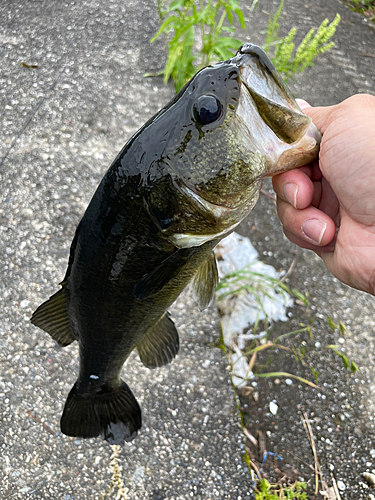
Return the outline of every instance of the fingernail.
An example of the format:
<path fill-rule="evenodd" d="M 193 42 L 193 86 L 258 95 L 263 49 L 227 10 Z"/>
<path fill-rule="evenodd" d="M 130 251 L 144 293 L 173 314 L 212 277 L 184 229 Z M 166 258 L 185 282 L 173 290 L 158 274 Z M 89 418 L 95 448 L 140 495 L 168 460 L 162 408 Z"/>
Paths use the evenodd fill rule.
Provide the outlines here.
<path fill-rule="evenodd" d="M 311 219 L 306 221 L 302 225 L 301 230 L 302 228 L 302 233 L 306 236 L 316 244 L 320 245 L 326 229 L 328 224 L 318 219 Z"/>
<path fill-rule="evenodd" d="M 296 101 L 301 110 L 305 109 L 303 108 L 311 107 L 311 105 L 306 101 L 302 99 L 298 99 L 297 97 Z"/>
<path fill-rule="evenodd" d="M 296 184 L 292 183 L 287 183 L 283 188 L 283 194 L 285 198 L 289 203 L 293 205 L 294 208 L 297 208 L 297 197 L 298 187 Z"/>

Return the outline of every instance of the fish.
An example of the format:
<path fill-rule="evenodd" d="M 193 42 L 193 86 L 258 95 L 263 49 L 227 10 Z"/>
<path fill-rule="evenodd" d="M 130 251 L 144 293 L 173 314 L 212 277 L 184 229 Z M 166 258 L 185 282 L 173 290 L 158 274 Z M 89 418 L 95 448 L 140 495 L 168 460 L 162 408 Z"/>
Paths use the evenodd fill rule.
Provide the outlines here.
<path fill-rule="evenodd" d="M 102 179 L 77 228 L 71 245 L 67 270 L 60 289 L 33 312 L 31 322 L 50 334 L 60 346 L 66 346 L 76 340 L 79 345 L 79 375 L 66 400 L 60 423 L 62 434 L 84 438 L 101 436 L 112 445 L 133 440 L 142 425 L 141 409 L 132 391 L 119 374 L 134 348 L 146 367 L 153 369 L 170 363 L 179 352 L 179 336 L 168 309 L 190 282 L 200 310 L 205 309 L 212 301 L 218 281 L 214 249 L 221 239 L 230 234 L 249 213 L 257 201 L 264 178 L 301 166 L 317 158 L 321 133 L 300 109 L 266 53 L 258 46 L 246 42 L 230 60 L 213 64 L 199 71 L 170 102 L 152 117 L 124 146 Z"/>

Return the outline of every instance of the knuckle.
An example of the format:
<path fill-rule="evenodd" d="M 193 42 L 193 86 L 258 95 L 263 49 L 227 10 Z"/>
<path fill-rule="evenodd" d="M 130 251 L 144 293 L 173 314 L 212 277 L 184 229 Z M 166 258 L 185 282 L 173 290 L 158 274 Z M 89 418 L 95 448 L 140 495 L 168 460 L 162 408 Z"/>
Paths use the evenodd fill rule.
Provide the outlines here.
<path fill-rule="evenodd" d="M 295 212 L 297 211 L 290 205 L 290 204 L 278 198 L 277 206 L 277 210 L 279 218 L 282 223 L 287 229 L 292 230 L 295 224 L 292 223 L 296 220 Z"/>

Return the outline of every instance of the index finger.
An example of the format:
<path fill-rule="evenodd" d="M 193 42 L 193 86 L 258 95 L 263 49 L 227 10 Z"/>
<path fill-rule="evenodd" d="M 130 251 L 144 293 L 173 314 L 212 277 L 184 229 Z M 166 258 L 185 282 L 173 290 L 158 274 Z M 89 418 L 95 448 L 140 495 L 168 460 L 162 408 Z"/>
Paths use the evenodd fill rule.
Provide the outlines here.
<path fill-rule="evenodd" d="M 314 196 L 314 186 L 312 180 L 311 181 L 312 170 L 310 166 L 306 166 L 283 173 L 273 177 L 272 180 L 274 189 L 278 197 L 290 204 L 297 209 L 305 209 L 312 203 Z"/>

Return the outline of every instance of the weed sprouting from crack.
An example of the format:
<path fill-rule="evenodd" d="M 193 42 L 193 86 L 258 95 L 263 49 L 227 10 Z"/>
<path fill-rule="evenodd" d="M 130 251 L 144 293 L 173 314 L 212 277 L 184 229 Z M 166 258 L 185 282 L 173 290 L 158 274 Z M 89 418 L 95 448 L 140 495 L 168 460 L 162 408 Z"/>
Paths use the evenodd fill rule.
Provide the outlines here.
<path fill-rule="evenodd" d="M 291 290 L 286 284 L 268 276 L 250 272 L 247 268 L 227 274 L 222 280 L 218 287 L 216 299 L 220 311 L 220 301 L 230 299 L 232 293 L 233 297 L 237 297 L 242 293 L 256 294 L 256 300 L 251 303 L 257 303 L 259 308 L 259 315 L 263 313 L 265 336 L 259 335 L 258 330 L 261 323 L 258 318 L 252 327 L 251 334 L 241 335 L 248 339 L 248 344 L 240 350 L 237 340 L 234 336 L 232 345 L 225 345 L 225 336 L 222 322 L 221 341 L 215 346 L 222 349 L 228 361 L 230 371 L 233 390 L 242 428 L 245 436 L 255 447 L 259 443 L 246 427 L 238 393 L 239 387 L 246 388 L 248 383 L 256 378 L 270 378 L 283 377 L 294 378 L 314 388 L 318 387 L 315 383 L 293 374 L 279 371 L 263 371 L 266 366 L 272 364 L 274 356 L 276 350 L 280 350 L 292 357 L 300 364 L 307 367 L 306 357 L 313 351 L 324 349 L 329 349 L 340 357 L 346 370 L 350 369 L 354 374 L 358 369 L 357 365 L 339 350 L 339 346 L 329 345 L 320 347 L 308 346 L 305 340 L 300 341 L 299 337 L 308 335 L 308 339 L 312 345 L 314 334 L 313 330 L 314 320 L 310 317 L 308 323 L 299 323 L 300 328 L 277 336 L 275 340 L 269 340 L 272 324 L 266 314 L 262 304 L 262 298 L 272 296 L 271 291 L 279 288 L 279 293 L 295 295 L 298 305 L 305 307 L 308 313 L 309 302 L 307 294 L 303 294 L 295 289 Z M 307 498 L 305 491 L 306 483 L 297 482 L 287 485 L 273 484 L 263 477 L 251 459 L 250 451 L 245 445 L 244 461 L 248 466 L 254 482 L 255 496 L 256 500 L 292 499 L 303 500 Z M 336 324 L 331 317 L 326 317 L 326 323 L 330 329 L 344 337 L 347 329 L 343 323 Z M 269 355 L 265 363 L 260 366 L 256 366 L 257 357 L 260 352 L 268 350 Z M 242 369 L 242 375 L 236 372 L 236 365 L 241 359 L 246 361 L 248 368 L 245 376 Z M 319 372 L 312 366 L 311 370 L 317 384 Z M 245 281 L 254 279 L 261 280 L 261 285 Z M 321 477 L 321 488 L 326 491 L 327 486 Z M 224 309 L 225 314 L 229 314 L 227 305 Z M 282 344 L 289 339 L 289 346 Z"/>

